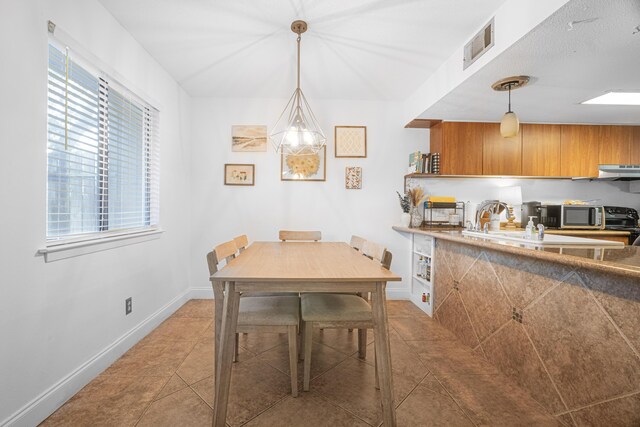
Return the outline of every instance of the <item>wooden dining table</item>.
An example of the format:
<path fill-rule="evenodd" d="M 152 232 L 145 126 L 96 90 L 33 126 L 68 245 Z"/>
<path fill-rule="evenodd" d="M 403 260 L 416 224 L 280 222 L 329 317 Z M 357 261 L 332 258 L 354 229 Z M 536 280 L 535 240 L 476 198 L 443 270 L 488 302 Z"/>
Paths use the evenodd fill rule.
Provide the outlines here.
<path fill-rule="evenodd" d="M 233 360 L 234 339 L 237 324 L 241 292 L 371 292 L 374 336 L 384 426 L 396 426 L 393 392 L 392 370 L 385 291 L 387 281 L 401 281 L 401 278 L 345 243 L 339 242 L 255 242 L 223 268 L 211 276 L 210 281 L 224 282 L 225 292 L 224 301 L 216 301 L 216 346 L 215 369 L 216 373 L 213 427 L 225 427 Z"/>

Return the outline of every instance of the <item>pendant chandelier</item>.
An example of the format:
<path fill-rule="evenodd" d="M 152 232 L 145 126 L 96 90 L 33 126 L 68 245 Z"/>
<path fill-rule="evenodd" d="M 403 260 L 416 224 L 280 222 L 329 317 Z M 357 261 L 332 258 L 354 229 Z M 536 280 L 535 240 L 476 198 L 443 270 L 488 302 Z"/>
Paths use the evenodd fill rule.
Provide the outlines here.
<path fill-rule="evenodd" d="M 492 88 L 497 91 L 509 91 L 508 111 L 504 115 L 501 121 L 500 130 L 501 135 L 506 138 L 516 136 L 519 132 L 519 120 L 516 114 L 511 109 L 511 90 L 520 88 L 524 86 L 529 82 L 530 78 L 529 76 L 515 76 L 502 79 L 492 85 Z"/>
<path fill-rule="evenodd" d="M 300 87 L 300 50 L 301 34 L 307 30 L 307 23 L 297 19 L 291 25 L 291 30 L 297 34 L 297 86 L 294 92 L 275 125 L 269 137 L 277 152 L 292 154 L 313 154 L 321 150 L 326 145 L 326 138 L 319 125 Z"/>

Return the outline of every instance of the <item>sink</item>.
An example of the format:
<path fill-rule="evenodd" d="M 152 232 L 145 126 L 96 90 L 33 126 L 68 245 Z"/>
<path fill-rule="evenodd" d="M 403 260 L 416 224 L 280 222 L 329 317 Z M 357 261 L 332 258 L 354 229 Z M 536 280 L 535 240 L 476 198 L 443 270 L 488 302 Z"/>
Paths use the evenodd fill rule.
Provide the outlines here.
<path fill-rule="evenodd" d="M 515 242 L 534 247 L 562 246 L 581 247 L 624 247 L 623 242 L 617 242 L 604 240 L 567 236 L 546 234 L 543 241 L 524 239 L 524 231 L 491 231 L 488 233 L 466 230 L 461 233 L 464 235 L 482 238 L 490 240 L 499 241 Z"/>

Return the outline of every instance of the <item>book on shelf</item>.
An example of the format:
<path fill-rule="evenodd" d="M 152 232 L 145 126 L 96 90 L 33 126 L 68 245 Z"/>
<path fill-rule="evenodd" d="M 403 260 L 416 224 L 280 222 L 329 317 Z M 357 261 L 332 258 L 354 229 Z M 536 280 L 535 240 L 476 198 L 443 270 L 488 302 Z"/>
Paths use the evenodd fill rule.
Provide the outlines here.
<path fill-rule="evenodd" d="M 409 174 L 415 173 L 426 174 L 440 174 L 440 153 L 421 153 L 419 150 L 410 154 L 409 159 L 409 166 L 407 172 Z"/>

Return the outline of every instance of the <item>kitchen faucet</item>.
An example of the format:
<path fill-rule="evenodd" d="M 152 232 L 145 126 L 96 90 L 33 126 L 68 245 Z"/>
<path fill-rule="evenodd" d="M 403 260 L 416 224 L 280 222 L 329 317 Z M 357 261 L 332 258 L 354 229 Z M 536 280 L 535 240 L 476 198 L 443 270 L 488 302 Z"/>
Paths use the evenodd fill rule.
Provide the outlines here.
<path fill-rule="evenodd" d="M 476 213 L 475 224 L 473 227 L 473 231 L 481 231 L 480 220 L 485 212 L 487 212 L 491 215 L 492 214 L 499 214 L 503 210 L 508 209 L 507 203 L 496 200 L 487 200 L 482 202 L 479 208 Z M 488 233 L 488 229 L 484 229 L 483 232 Z M 502 210 L 499 208 L 503 208 Z"/>

